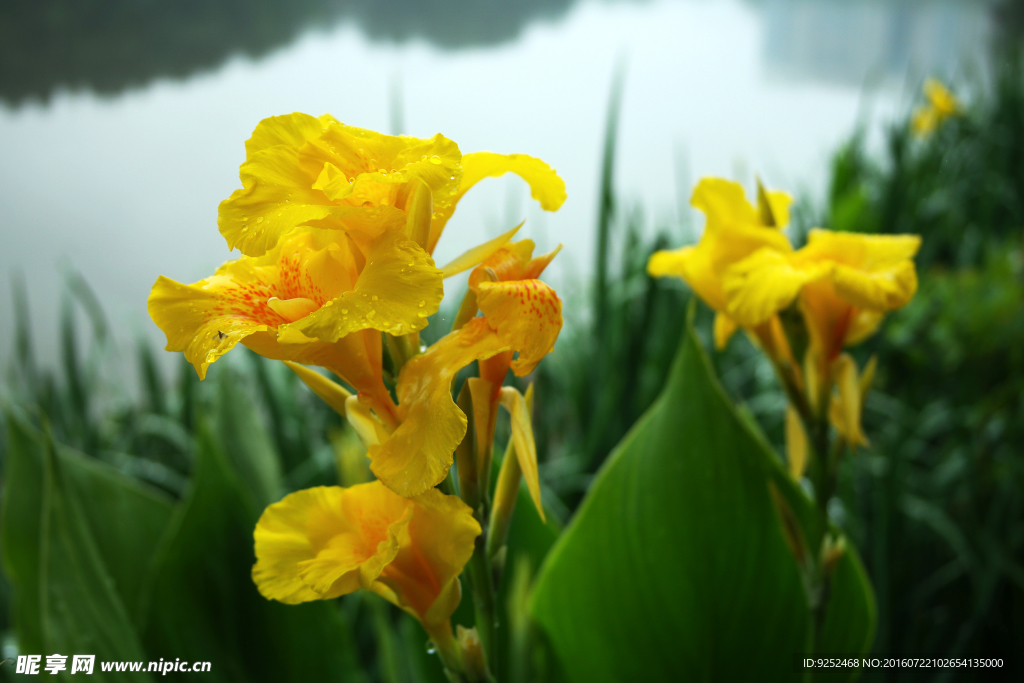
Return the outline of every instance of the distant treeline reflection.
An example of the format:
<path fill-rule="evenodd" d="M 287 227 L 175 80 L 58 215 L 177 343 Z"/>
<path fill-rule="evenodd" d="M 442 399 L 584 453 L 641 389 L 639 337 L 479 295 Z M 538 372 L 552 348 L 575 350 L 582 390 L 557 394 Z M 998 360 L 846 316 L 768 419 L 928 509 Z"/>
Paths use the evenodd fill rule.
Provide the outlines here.
<path fill-rule="evenodd" d="M 39 0 L 35 2 L 0 0 L 0 100 L 16 105 L 27 100 L 46 100 L 57 88 L 88 88 L 101 93 L 116 93 L 161 77 L 182 77 L 217 66 L 235 54 L 258 57 L 286 44 L 308 28 L 325 27 L 347 20 L 355 23 L 371 38 L 399 41 L 417 37 L 447 48 L 500 43 L 514 38 L 534 19 L 561 17 L 577 0 L 307 0 Z"/>

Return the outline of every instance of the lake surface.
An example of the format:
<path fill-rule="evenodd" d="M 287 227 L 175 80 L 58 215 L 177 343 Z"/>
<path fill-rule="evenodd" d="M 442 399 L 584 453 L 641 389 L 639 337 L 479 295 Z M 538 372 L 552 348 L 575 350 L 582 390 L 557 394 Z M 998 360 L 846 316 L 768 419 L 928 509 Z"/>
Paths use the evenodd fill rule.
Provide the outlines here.
<path fill-rule="evenodd" d="M 533 14 L 504 17 L 473 33 L 474 15 L 421 27 L 413 17 L 394 23 L 364 2 L 359 13 L 329 12 L 319 3 L 307 24 L 296 21 L 254 47 L 238 46 L 233 57 L 196 50 L 186 61 L 130 60 L 130 44 L 107 61 L 133 67 L 116 74 L 68 54 L 66 64 L 46 65 L 0 86 L 0 304 L 0 362 L 6 367 L 13 331 L 11 276 L 20 271 L 27 285 L 38 357 L 50 364 L 57 358 L 59 313 L 66 268 L 80 272 L 101 300 L 121 349 L 142 333 L 163 345 L 163 338 L 146 314 L 145 299 L 158 274 L 193 283 L 232 256 L 216 228 L 217 204 L 237 188 L 244 141 L 261 118 L 286 112 L 331 113 L 347 124 L 426 137 L 441 131 L 466 151 L 521 152 L 544 158 L 567 182 L 569 200 L 557 214 L 539 212 L 521 181 L 486 180 L 463 200 L 435 254 L 439 263 L 526 218 L 524 233 L 545 248 L 564 243 L 554 281 L 580 280 L 592 270 L 600 154 L 612 75 L 619 62 L 626 68 L 615 180 L 620 198 L 643 207 L 650 225 L 677 222 L 694 180 L 705 175 L 724 175 L 751 184 L 756 173 L 770 186 L 821 197 L 829 155 L 862 121 L 885 122 L 911 108 L 923 75 L 933 73 L 954 81 L 980 68 L 990 23 L 988 5 L 968 2 L 843 2 L 839 0 L 664 0 L 652 2 L 563 2 L 524 4 Z"/>

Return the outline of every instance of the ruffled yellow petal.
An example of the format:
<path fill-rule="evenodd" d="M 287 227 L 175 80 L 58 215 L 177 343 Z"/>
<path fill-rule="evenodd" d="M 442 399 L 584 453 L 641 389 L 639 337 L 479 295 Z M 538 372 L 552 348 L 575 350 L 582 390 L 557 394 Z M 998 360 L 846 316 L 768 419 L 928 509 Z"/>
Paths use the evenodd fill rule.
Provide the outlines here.
<path fill-rule="evenodd" d="M 438 211 L 431 225 L 428 251 L 433 252 L 446 224 L 453 213 L 459 200 L 478 182 L 487 177 L 497 177 L 509 172 L 515 173 L 529 184 L 532 197 L 540 203 L 542 208 L 547 211 L 557 211 L 567 198 L 564 182 L 550 166 L 541 160 L 527 155 L 519 154 L 504 155 L 488 152 L 477 152 L 462 156 L 463 172 L 460 185 L 450 205 Z"/>
<path fill-rule="evenodd" d="M 726 271 L 739 262 L 762 249 L 786 254 L 793 250 L 784 234 L 775 227 L 765 226 L 757 209 L 746 199 L 743 189 L 739 184 L 719 178 L 705 178 L 696 186 L 690 203 L 705 213 L 707 218 L 704 232 L 698 245 L 671 251 L 657 251 L 648 262 L 648 271 L 653 277 L 676 276 L 685 280 L 698 296 L 716 311 L 725 313 L 728 309 L 728 300 L 722 283 Z M 773 220 L 781 225 L 788 220 L 788 196 L 780 192 L 767 192 L 766 196 L 774 216 Z M 740 325 L 747 324 L 737 318 Z"/>
<path fill-rule="evenodd" d="M 738 183 L 720 178 L 708 177 L 700 180 L 691 197 L 691 205 L 704 213 L 706 217 L 705 231 L 715 231 L 741 225 L 760 225 L 761 221 L 756 209 L 747 199 L 743 187 Z"/>
<path fill-rule="evenodd" d="M 524 479 L 538 513 L 543 521 L 545 517 L 541 497 L 536 448 L 530 413 L 525 398 L 513 387 L 502 387 L 500 394 L 501 405 L 505 407 L 511 413 L 511 429 L 515 453 Z"/>
<path fill-rule="evenodd" d="M 916 272 L 912 259 L 920 247 L 921 237 L 914 235 L 870 235 L 819 230 L 812 230 L 806 247 L 794 259 L 803 264 L 818 261 L 826 261 L 834 264 L 832 279 L 838 295 L 854 306 L 874 310 L 892 310 L 906 305 L 913 297 L 917 288 Z"/>
<path fill-rule="evenodd" d="M 688 266 L 697 248 L 696 246 L 687 246 L 674 250 L 661 250 L 654 253 L 650 258 L 647 265 L 647 272 L 652 277 L 659 277 L 674 276 L 688 281 Z"/>
<path fill-rule="evenodd" d="M 257 562 L 253 569 L 254 582 L 265 597 L 290 604 L 335 597 L 370 585 L 399 552 L 399 536 L 403 535 L 412 515 L 412 503 L 394 494 L 376 482 L 345 489 L 334 487 L 318 487 L 293 493 L 266 509 L 258 522 L 254 533 Z"/>
<path fill-rule="evenodd" d="M 414 511 L 410 522 L 401 540 L 401 547 L 394 559 L 384 570 L 373 589 L 400 607 L 415 615 L 427 626 L 446 623 L 457 607 L 461 598 L 459 575 L 473 553 L 475 539 L 482 531 L 470 508 L 456 496 L 447 496 L 434 488 L 412 499 Z"/>
<path fill-rule="evenodd" d="M 222 300 L 216 292 L 203 289 L 204 281 L 195 285 L 185 285 L 160 275 L 152 289 L 148 301 L 148 308 L 150 316 L 167 337 L 166 351 L 183 351 L 186 359 L 193 364 L 200 379 L 204 379 L 209 365 L 249 335 L 269 329 L 269 324 L 248 316 L 224 314 Z"/>
<path fill-rule="evenodd" d="M 772 249 L 763 248 L 724 271 L 722 282 L 727 301 L 726 312 L 739 324 L 746 327 L 752 327 L 764 322 L 779 311 L 789 306 L 806 284 L 825 276 L 829 269 L 828 264 L 809 263 L 805 269 L 796 267 L 789 255 Z"/>
<path fill-rule="evenodd" d="M 181 284 L 164 277 L 159 278 L 152 289 L 148 304 L 150 315 L 167 336 L 168 350 L 183 351 L 202 379 L 209 365 L 240 341 L 269 357 L 316 364 L 333 356 L 334 352 L 308 337 L 301 346 L 287 353 L 279 351 L 274 332 L 305 312 L 319 307 L 351 286 L 356 274 L 356 266 L 351 253 L 332 243 L 321 249 L 314 236 L 307 231 L 295 231 L 269 254 L 256 258 L 246 257 L 223 264 L 212 277 L 190 285 Z"/>
<path fill-rule="evenodd" d="M 554 290 L 540 280 L 520 280 L 507 282 L 483 282 L 479 284 L 477 294 L 478 305 L 489 324 L 508 347 L 517 351 L 519 355 L 512 363 L 512 369 L 518 377 L 530 373 L 545 355 L 551 351 L 562 327 L 561 302 Z"/>
<path fill-rule="evenodd" d="M 399 232 L 389 231 L 377 238 L 366 252 L 366 264 L 351 290 L 344 292 L 312 313 L 281 328 L 279 339 L 283 345 L 313 339 L 332 342 L 358 330 L 373 329 L 397 335 L 419 331 L 426 326 L 428 316 L 436 312 L 443 296 L 442 275 L 430 257 L 422 248 Z"/>
<path fill-rule="evenodd" d="M 407 497 L 420 494 L 443 480 L 452 462 L 454 450 L 467 432 L 467 419 L 451 398 L 451 383 L 458 371 L 476 359 L 490 357 L 508 347 L 482 318 L 475 318 L 459 330 L 448 335 L 405 364 L 398 379 L 397 390 L 401 423 L 386 441 L 368 449 L 372 470 L 377 477 L 396 493 Z"/>
<path fill-rule="evenodd" d="M 261 150 L 278 145 L 287 145 L 293 147 L 300 147 L 307 142 L 314 140 L 322 133 L 323 127 L 322 122 L 316 118 L 306 114 L 296 112 L 291 114 L 271 117 L 262 120 L 254 130 L 252 136 L 245 143 L 247 159 Z"/>
<path fill-rule="evenodd" d="M 406 224 L 405 210 L 412 188 L 423 182 L 434 195 L 434 211 L 443 211 L 452 203 L 452 193 L 459 187 L 461 154 L 454 143 L 439 134 L 428 140 L 384 135 L 345 125 L 327 116 L 317 119 L 299 113 L 262 121 L 247 144 L 247 161 L 239 168 L 243 187 L 220 205 L 218 224 L 229 245 L 251 256 L 262 255 L 292 228 L 303 225 L 360 231 L 375 236 L 385 229 L 400 229 Z"/>

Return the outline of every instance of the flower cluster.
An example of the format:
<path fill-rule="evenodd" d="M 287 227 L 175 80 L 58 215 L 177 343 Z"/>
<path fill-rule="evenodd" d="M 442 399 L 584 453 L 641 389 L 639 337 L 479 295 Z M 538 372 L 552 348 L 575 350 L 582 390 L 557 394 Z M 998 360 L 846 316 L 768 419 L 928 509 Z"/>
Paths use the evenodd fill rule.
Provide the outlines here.
<path fill-rule="evenodd" d="M 647 266 L 651 275 L 681 277 L 716 313 L 714 332 L 716 345 L 721 349 L 738 328 L 743 328 L 772 361 L 791 401 L 787 422 L 790 462 L 794 475 L 800 477 L 807 462 L 807 427 L 815 434 L 819 451 L 830 422 L 843 443 L 851 447 L 867 444 L 860 423 L 862 402 L 875 367 L 872 361 L 861 374 L 845 348 L 875 333 L 886 312 L 907 305 L 917 290 L 917 278 L 913 260 L 921 241 L 916 235 L 873 235 L 812 230 L 804 247 L 795 250 L 782 231 L 789 219 L 790 196 L 780 192 L 770 192 L 759 186 L 757 207 L 748 201 L 740 184 L 708 177 L 695 188 L 691 203 L 707 216 L 706 228 L 698 245 L 654 253 Z"/>
<path fill-rule="evenodd" d="M 563 182 L 546 163 L 526 155 L 462 154 L 456 144 L 439 134 L 429 139 L 384 135 L 343 124 L 331 117 L 295 114 L 262 120 L 247 143 L 240 175 L 243 186 L 220 205 L 218 225 L 230 248 L 238 248 L 243 256 L 222 266 L 210 277 L 188 286 L 160 276 L 149 297 L 149 314 L 167 336 L 167 350 L 182 351 L 203 379 L 211 363 L 239 343 L 268 358 L 285 361 L 309 387 L 349 420 L 366 446 L 375 481 L 350 487 L 322 487 L 296 492 L 267 508 L 256 527 L 254 581 L 265 597 L 291 603 L 331 598 L 362 588 L 376 592 L 420 619 L 436 641 L 451 641 L 449 619 L 460 599 L 459 575 L 472 555 L 482 521 L 477 507 L 433 487 L 445 482 L 456 450 L 467 436 L 468 416 L 451 398 L 452 381 L 461 369 L 478 360 L 482 376 L 472 384 L 478 470 L 490 472 L 489 445 L 499 404 L 512 412 L 518 461 L 540 510 L 533 434 L 523 395 L 502 385 L 508 371 L 527 376 L 552 348 L 562 326 L 561 303 L 555 291 L 538 279 L 557 251 L 534 258 L 531 240 L 511 241 L 518 227 L 465 253 L 441 269 L 431 256 L 461 197 L 481 179 L 510 172 L 524 178 L 542 209 L 557 211 L 566 196 Z M 444 278 L 471 269 L 468 290 L 452 331 L 428 348 L 421 348 L 419 334 L 442 303 Z M 347 387 L 311 369 L 310 365 L 328 369 Z M 394 375 L 383 371 L 386 354 Z"/>

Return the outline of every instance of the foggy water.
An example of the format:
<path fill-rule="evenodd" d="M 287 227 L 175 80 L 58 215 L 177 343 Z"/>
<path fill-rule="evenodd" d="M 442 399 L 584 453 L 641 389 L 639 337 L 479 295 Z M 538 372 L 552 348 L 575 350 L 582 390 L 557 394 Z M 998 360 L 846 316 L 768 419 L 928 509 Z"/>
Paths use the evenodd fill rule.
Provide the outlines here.
<path fill-rule="evenodd" d="M 768 185 L 821 197 L 829 155 L 863 117 L 883 122 L 911 107 L 922 76 L 931 72 L 955 80 L 980 62 L 989 21 L 984 4 L 767 0 L 664 0 L 656 2 L 564 2 L 494 39 L 441 41 L 426 34 L 383 35 L 352 19 L 300 32 L 258 58 L 236 57 L 128 88 L 142 76 L 94 88 L 119 94 L 96 95 L 89 86 L 57 91 L 44 103 L 20 102 L 0 107 L 0 366 L 5 368 L 14 329 L 10 276 L 22 272 L 28 287 L 37 357 L 50 364 L 57 358 L 59 306 L 64 289 L 62 267 L 79 271 L 99 296 L 122 350 L 140 333 L 163 345 L 163 337 L 145 314 L 146 296 L 159 273 L 189 283 L 206 276 L 221 262 L 233 257 L 216 229 L 217 204 L 237 188 L 245 141 L 260 118 L 289 112 L 330 113 L 349 124 L 425 137 L 441 131 L 463 150 L 531 153 L 552 164 L 566 181 L 569 199 L 558 214 L 543 214 L 519 180 L 486 180 L 463 200 L 435 254 L 438 264 L 526 217 L 524 233 L 544 247 L 565 244 L 554 279 L 583 278 L 592 268 L 600 154 L 611 76 L 619 59 L 626 71 L 615 180 L 620 197 L 643 206 L 650 223 L 675 221 L 695 179 L 711 173 L 751 183 L 756 172 Z"/>

